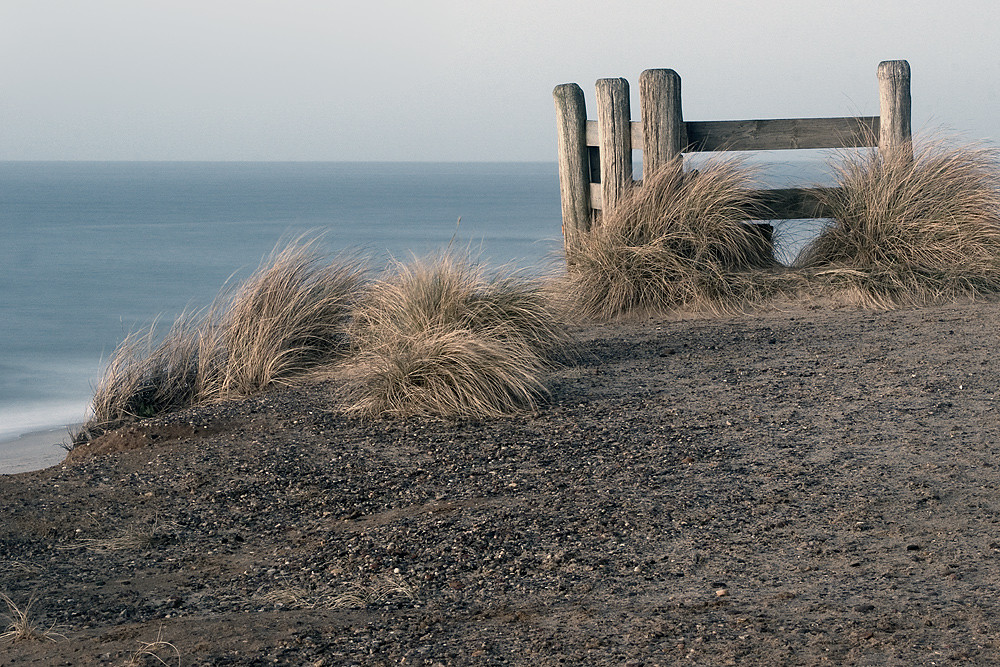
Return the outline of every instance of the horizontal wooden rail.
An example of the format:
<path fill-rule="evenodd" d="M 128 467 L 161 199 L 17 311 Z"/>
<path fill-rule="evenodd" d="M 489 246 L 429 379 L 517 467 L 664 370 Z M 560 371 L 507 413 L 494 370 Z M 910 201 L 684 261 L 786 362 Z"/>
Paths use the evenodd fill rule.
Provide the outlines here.
<path fill-rule="evenodd" d="M 686 122 L 689 151 L 726 151 L 812 149 L 868 147 L 877 145 L 879 133 L 879 117 L 843 117 L 835 118 L 755 120 Z"/>
<path fill-rule="evenodd" d="M 880 117 L 842 117 L 836 118 L 738 120 L 734 121 L 684 121 L 688 144 L 683 152 L 777 150 L 871 147 L 878 145 L 880 125 Z M 599 146 L 598 122 L 586 121 L 586 141 L 588 146 Z M 641 122 L 631 121 L 631 146 L 643 146 L 643 126 Z"/>
<path fill-rule="evenodd" d="M 838 188 L 791 188 L 789 189 L 764 189 L 755 191 L 758 201 L 756 208 L 751 214 L 753 219 L 762 220 L 779 220 L 825 218 L 832 217 L 832 213 L 822 202 L 822 197 L 828 197 L 834 194 Z"/>
<path fill-rule="evenodd" d="M 837 188 L 790 188 L 788 189 L 766 189 L 752 190 L 757 201 L 749 212 L 748 219 L 759 220 L 779 220 L 825 218 L 832 217 L 830 211 L 822 202 L 822 195 L 831 196 Z M 597 210 L 603 210 L 600 183 L 590 183 L 591 206 Z"/>

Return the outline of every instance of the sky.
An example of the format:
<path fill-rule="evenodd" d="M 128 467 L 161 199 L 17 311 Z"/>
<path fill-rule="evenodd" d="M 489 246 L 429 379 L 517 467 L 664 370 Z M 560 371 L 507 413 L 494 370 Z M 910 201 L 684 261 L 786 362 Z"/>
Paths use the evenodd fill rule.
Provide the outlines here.
<path fill-rule="evenodd" d="M 914 132 L 955 134 L 964 139 L 994 141 L 1000 136 L 996 87 L 1000 84 L 1000 4 L 993 0 L 745 0 L 603 0 L 0 0 L 0 160 L 555 161 L 556 147 L 552 88 L 567 81 L 580 84 L 587 96 L 589 117 L 595 118 L 593 84 L 601 77 L 624 77 L 632 84 L 634 117 L 638 117 L 638 77 L 645 68 L 672 68 L 681 75 L 684 119 L 701 120 L 878 115 L 876 68 L 881 60 L 906 59 L 911 64 Z"/>

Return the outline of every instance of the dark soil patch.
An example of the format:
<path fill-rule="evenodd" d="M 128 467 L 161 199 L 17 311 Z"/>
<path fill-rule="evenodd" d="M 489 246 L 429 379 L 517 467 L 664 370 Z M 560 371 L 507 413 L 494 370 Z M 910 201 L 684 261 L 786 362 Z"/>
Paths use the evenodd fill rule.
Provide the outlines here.
<path fill-rule="evenodd" d="M 225 423 L 214 423 L 200 429 L 190 424 L 159 423 L 158 420 L 148 420 L 127 426 L 104 434 L 92 440 L 79 444 L 69 451 L 63 464 L 74 465 L 92 457 L 143 449 L 175 442 L 183 439 L 206 438 L 232 429 L 233 425 Z"/>

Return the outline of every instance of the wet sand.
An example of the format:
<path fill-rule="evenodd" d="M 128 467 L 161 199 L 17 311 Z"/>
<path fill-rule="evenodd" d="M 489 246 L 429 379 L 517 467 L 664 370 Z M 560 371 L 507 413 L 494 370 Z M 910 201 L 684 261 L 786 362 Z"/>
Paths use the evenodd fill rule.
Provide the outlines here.
<path fill-rule="evenodd" d="M 0 475 L 13 474 L 43 469 L 54 465 L 62 461 L 66 454 L 65 448 L 61 447 L 60 443 L 68 445 L 72 426 L 27 433 L 18 437 L 0 441 Z"/>

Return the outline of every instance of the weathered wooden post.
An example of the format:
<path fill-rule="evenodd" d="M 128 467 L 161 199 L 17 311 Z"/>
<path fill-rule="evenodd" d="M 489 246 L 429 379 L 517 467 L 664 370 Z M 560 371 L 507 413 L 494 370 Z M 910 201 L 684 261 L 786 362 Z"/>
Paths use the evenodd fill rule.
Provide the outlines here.
<path fill-rule="evenodd" d="M 642 72 L 640 76 L 640 103 L 643 133 L 643 178 L 681 156 L 683 150 L 687 142 L 681 107 L 681 81 L 679 76 L 673 69 L 650 69 Z"/>
<path fill-rule="evenodd" d="M 880 118 L 878 147 L 884 156 L 896 153 L 912 161 L 913 154 L 911 124 L 910 70 L 908 62 L 904 60 L 882 61 L 878 67 L 878 72 L 880 107 Z"/>
<path fill-rule="evenodd" d="M 568 254 L 577 245 L 580 235 L 590 230 L 593 217 L 590 192 L 590 159 L 586 139 L 586 110 L 584 93 L 576 83 L 558 85 L 553 92 L 557 115 L 558 157 L 564 242 L 564 247 Z"/>
<path fill-rule="evenodd" d="M 600 159 L 601 195 L 601 211 L 610 211 L 633 186 L 631 128 L 631 117 L 628 81 L 623 78 L 598 79 L 596 84 L 597 119 L 598 125 Z"/>

